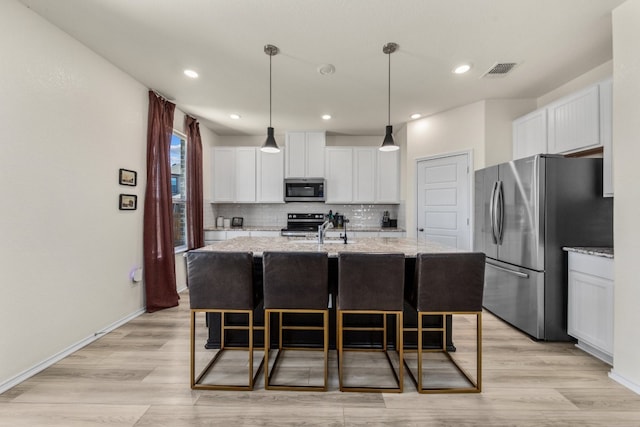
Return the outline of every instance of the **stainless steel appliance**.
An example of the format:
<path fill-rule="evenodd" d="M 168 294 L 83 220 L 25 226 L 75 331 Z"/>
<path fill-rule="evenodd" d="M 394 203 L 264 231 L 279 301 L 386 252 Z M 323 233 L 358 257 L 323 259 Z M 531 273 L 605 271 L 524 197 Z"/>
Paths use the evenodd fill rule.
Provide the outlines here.
<path fill-rule="evenodd" d="M 561 156 L 538 155 L 475 171 L 475 215 L 474 250 L 487 253 L 486 278 L 483 304 L 485 308 L 536 339 L 551 340 L 570 340 L 566 332 L 567 279 L 566 258 L 562 250 L 562 246 L 613 246 L 613 203 L 611 198 L 602 198 L 602 159 L 582 158 L 566 158 Z"/>
<path fill-rule="evenodd" d="M 325 182 L 324 178 L 287 178 L 284 182 L 284 198 L 285 202 L 324 202 L 326 193 L 325 190 Z"/>
<path fill-rule="evenodd" d="M 289 213 L 287 216 L 287 227 L 281 230 L 281 236 L 306 236 L 310 234 L 317 234 L 319 226 L 323 224 L 325 220 L 325 215 L 322 213 Z"/>

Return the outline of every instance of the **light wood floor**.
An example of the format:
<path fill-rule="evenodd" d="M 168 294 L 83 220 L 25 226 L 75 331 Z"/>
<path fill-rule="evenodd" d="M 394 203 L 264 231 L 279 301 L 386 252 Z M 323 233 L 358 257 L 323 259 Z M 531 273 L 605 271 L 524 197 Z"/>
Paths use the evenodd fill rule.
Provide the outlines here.
<path fill-rule="evenodd" d="M 188 295 L 183 293 L 180 307 L 143 315 L 109 334 L 0 396 L 0 426 L 145 426 L 332 425 L 537 426 L 640 426 L 640 397 L 607 377 L 609 366 L 575 348 L 571 343 L 536 343 L 489 314 L 484 314 L 483 392 L 478 394 L 419 395 L 409 379 L 405 377 L 405 392 L 401 394 L 344 393 L 337 391 L 337 372 L 335 354 L 331 353 L 330 390 L 325 393 L 264 391 L 262 373 L 253 392 L 193 391 L 189 388 L 189 346 Z M 382 379 L 389 369 L 375 358 L 349 361 L 350 375 L 361 378 L 365 376 Z M 280 372 L 281 380 L 310 381 L 321 371 L 305 367 L 304 360 L 293 355 L 287 361 L 293 368 Z M 458 336 L 454 335 L 454 342 L 461 347 L 459 354 L 464 360 L 469 337 L 463 319 L 456 324 Z M 226 373 L 233 372 L 232 359 Z M 198 362 L 203 364 L 204 356 L 199 354 Z"/>

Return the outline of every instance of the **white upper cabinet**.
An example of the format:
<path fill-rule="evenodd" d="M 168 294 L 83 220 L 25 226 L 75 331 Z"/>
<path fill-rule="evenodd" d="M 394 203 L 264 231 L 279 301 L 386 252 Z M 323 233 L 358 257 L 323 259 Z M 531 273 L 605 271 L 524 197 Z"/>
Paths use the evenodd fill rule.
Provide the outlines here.
<path fill-rule="evenodd" d="M 235 172 L 235 202 L 244 203 L 256 202 L 256 147 L 236 147 Z"/>
<path fill-rule="evenodd" d="M 513 133 L 513 160 L 541 153 L 547 153 L 547 112 L 545 108 L 534 111 L 513 121 L 512 125 Z"/>
<path fill-rule="evenodd" d="M 257 198 L 258 202 L 275 203 L 284 203 L 283 195 L 284 179 L 284 152 L 283 148 L 279 153 L 265 153 L 257 149 L 258 160 L 257 163 L 258 167 L 257 174 Z"/>
<path fill-rule="evenodd" d="M 213 158 L 213 202 L 240 203 L 254 203 L 258 202 L 283 203 L 283 192 L 284 158 L 283 153 L 263 153 L 256 147 L 214 147 L 212 152 Z"/>
<path fill-rule="evenodd" d="M 326 168 L 325 172 L 326 186 L 326 203 L 351 203 L 353 200 L 353 149 L 348 147 L 326 147 Z"/>
<path fill-rule="evenodd" d="M 302 178 L 310 177 L 315 178 L 324 177 L 325 167 L 324 155 L 325 155 L 326 136 L 324 131 L 297 131 L 293 132 L 286 132 L 285 177 Z"/>
<path fill-rule="evenodd" d="M 327 203 L 381 203 L 390 204 L 399 203 L 400 161 L 399 151 L 389 152 L 380 152 L 377 147 L 326 147 L 326 170 L 325 174 L 327 185 Z"/>
<path fill-rule="evenodd" d="M 599 86 L 595 85 L 563 98 L 547 106 L 548 126 L 548 152 L 553 154 L 558 153 L 568 153 L 602 146 L 600 131 L 599 119 L 600 115 L 599 94 Z"/>
<path fill-rule="evenodd" d="M 377 149 L 373 147 L 359 147 L 353 149 L 353 202 L 364 203 L 375 203 L 376 172 L 376 155 Z"/>
<path fill-rule="evenodd" d="M 610 181 L 611 175 L 611 163 L 607 164 L 611 149 L 612 125 L 612 83 L 611 78 L 573 93 L 513 121 L 513 160 L 541 153 L 558 154 L 570 154 L 602 147 L 604 152 L 604 195 L 613 195 L 613 189 Z"/>
<path fill-rule="evenodd" d="M 235 202 L 235 159 L 236 149 L 233 147 L 214 147 L 212 151 L 213 179 L 213 189 L 212 200 L 215 202 Z"/>
<path fill-rule="evenodd" d="M 382 151 L 375 149 L 377 154 L 376 175 L 376 193 L 375 202 L 380 203 L 389 203 L 391 204 L 400 203 L 400 151 Z"/>
<path fill-rule="evenodd" d="M 611 198 L 614 194 L 614 189 L 612 175 L 613 175 L 612 152 L 612 95 L 613 85 L 612 78 L 599 83 L 600 97 L 600 133 L 603 146 L 603 196 Z"/>

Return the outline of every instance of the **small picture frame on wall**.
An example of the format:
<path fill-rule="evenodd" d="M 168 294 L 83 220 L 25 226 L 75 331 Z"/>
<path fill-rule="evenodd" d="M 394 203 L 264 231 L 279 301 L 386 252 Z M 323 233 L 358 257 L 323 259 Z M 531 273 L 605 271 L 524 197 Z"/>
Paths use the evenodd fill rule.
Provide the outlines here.
<path fill-rule="evenodd" d="M 120 194 L 119 197 L 119 210 L 136 210 L 137 208 L 137 195 L 125 194 Z"/>
<path fill-rule="evenodd" d="M 119 169 L 119 185 L 136 186 L 137 184 L 137 172 L 132 170 L 124 169 L 120 168 L 122 169 Z"/>

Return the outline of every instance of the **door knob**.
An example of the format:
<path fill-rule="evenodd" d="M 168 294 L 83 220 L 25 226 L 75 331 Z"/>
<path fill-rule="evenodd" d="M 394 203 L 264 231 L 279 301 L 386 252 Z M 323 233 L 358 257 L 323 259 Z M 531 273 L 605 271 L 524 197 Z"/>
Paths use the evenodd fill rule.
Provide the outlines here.
<path fill-rule="evenodd" d="M 419 232 L 423 232 L 424 230 L 424 228 L 419 228 L 418 230 Z"/>

